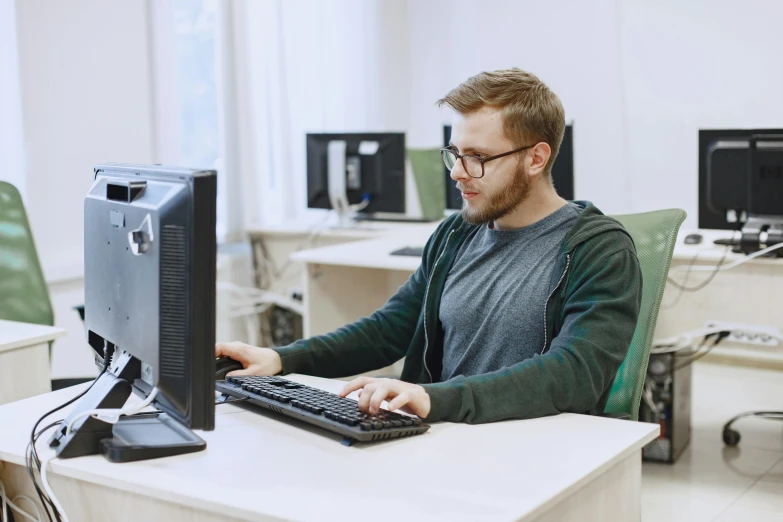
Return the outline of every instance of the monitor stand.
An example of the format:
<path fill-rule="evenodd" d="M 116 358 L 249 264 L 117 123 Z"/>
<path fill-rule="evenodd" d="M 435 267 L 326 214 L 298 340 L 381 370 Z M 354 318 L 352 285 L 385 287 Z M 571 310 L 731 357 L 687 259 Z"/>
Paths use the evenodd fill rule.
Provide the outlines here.
<path fill-rule="evenodd" d="M 739 251 L 749 255 L 761 249 L 764 244 L 765 248 L 776 244 L 783 243 L 783 216 L 775 216 L 755 215 L 749 214 L 747 220 L 742 229 L 739 244 Z M 779 257 L 783 256 L 783 249 L 778 249 L 764 255 L 766 257 Z"/>
<path fill-rule="evenodd" d="M 141 376 L 140 361 L 127 353 L 121 352 L 113 358 L 110 366 L 79 401 L 48 441 L 50 447 L 54 449 L 58 458 L 69 458 L 101 453 L 111 462 L 125 462 L 170 456 L 200 451 L 206 449 L 206 443 L 191 430 L 183 426 L 167 414 L 158 412 L 121 418 L 119 422 L 113 425 L 92 417 L 84 417 L 76 422 L 72 431 L 66 435 L 67 426 L 72 419 L 81 412 L 101 408 L 121 408 L 132 393 L 132 382 Z"/>

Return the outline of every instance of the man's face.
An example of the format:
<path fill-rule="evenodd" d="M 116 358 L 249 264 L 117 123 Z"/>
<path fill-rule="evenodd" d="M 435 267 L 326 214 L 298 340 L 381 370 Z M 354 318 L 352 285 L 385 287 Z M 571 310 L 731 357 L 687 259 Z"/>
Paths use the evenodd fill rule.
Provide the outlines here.
<path fill-rule="evenodd" d="M 520 205 L 530 193 L 530 181 L 522 161 L 525 151 L 484 163 L 484 174 L 483 178 L 472 178 L 465 171 L 459 160 L 451 172 L 451 178 L 457 182 L 457 188 L 462 192 L 463 204 L 462 215 L 464 220 L 472 224 L 486 224 L 501 218 L 508 214 Z M 504 136 L 501 112 L 488 106 L 466 115 L 455 114 L 452 125 L 451 145 L 458 149 L 458 153 L 487 157 L 492 156 L 513 150 L 519 146 Z"/>

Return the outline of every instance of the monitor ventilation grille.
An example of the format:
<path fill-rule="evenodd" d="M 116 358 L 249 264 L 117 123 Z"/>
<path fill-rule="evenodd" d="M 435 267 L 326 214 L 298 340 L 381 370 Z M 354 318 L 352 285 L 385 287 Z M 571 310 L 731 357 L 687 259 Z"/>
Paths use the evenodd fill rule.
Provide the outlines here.
<path fill-rule="evenodd" d="M 185 373 L 186 348 L 188 343 L 187 334 L 188 303 L 187 294 L 187 240 L 185 227 L 178 225 L 164 225 L 161 233 L 160 286 L 160 375 L 171 377 L 182 377 Z"/>

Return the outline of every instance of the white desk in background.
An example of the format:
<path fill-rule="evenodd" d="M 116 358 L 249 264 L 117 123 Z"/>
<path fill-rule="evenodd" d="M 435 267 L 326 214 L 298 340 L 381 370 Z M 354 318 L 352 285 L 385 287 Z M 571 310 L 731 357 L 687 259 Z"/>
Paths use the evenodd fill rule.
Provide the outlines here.
<path fill-rule="evenodd" d="M 382 305 L 420 264 L 420 258 L 389 255 L 391 251 L 404 246 L 424 245 L 430 231 L 423 228 L 406 234 L 388 234 L 382 238 L 296 252 L 291 255 L 292 259 L 304 264 L 303 285 L 305 292 L 305 308 L 304 327 L 305 337 L 328 332 L 371 313 Z M 669 284 L 666 288 L 656 330 L 656 338 L 667 337 L 703 327 L 708 320 L 761 325 L 773 325 L 783 330 L 783 259 L 766 259 L 756 258 L 732 269 L 718 273 L 706 287 L 696 292 L 685 292 L 673 307 L 678 290 Z M 680 267 L 687 266 L 698 252 L 697 265 L 716 265 L 722 257 L 726 247 L 714 245 L 713 239 L 730 237 L 730 231 L 701 231 L 704 241 L 698 245 L 684 245 L 684 238 L 690 231 L 683 231 L 677 240 L 670 273 L 675 280 L 681 282 L 685 273 Z M 757 348 L 735 345 L 725 342 L 709 355 L 716 359 L 720 357 L 747 364 L 783 368 L 783 346 Z M 709 272 L 691 272 L 687 284 L 689 288 L 709 277 Z M 744 259 L 746 255 L 728 252 L 726 262 Z"/>
<path fill-rule="evenodd" d="M 66 334 L 65 330 L 54 327 L 10 321 L 0 320 L 0 405 L 51 391 L 51 374 L 49 348 L 50 342 Z"/>
<path fill-rule="evenodd" d="M 372 444 L 340 445 L 340 437 L 272 415 L 252 413 L 225 403 L 216 407 L 216 431 L 198 433 L 207 443 L 207 450 L 194 454 L 115 465 L 98 456 L 52 461 L 49 475 L 51 486 L 72 521 L 156 521 L 297 520 L 310 521 L 391 520 L 613 522 L 640 520 L 641 448 L 660 433 L 657 425 L 571 414 L 531 420 L 475 425 L 440 423 L 421 436 Z M 24 453 L 32 425 L 41 414 L 72 397 L 86 385 L 81 385 L 0 407 L 0 476 L 10 497 L 23 493 L 37 499 L 24 466 Z M 338 391 L 345 382 L 294 375 L 287 378 L 330 391 Z M 43 458 L 51 453 L 42 437 L 38 447 Z"/>
<path fill-rule="evenodd" d="M 279 268 L 286 264 L 291 254 L 300 250 L 324 247 L 359 241 L 372 240 L 390 236 L 410 233 L 429 236 L 435 229 L 439 223 L 414 223 L 371 221 L 357 222 L 347 227 L 339 227 L 334 216 L 328 216 L 322 224 L 317 221 L 298 221 L 275 225 L 252 225 L 245 231 L 253 249 L 254 263 L 257 267 L 266 258 Z M 276 284 L 277 288 L 289 288 L 299 286 L 301 281 L 301 268 L 292 266 Z M 269 281 L 256 281 L 261 287 Z"/>
<path fill-rule="evenodd" d="M 677 301 L 679 290 L 671 284 L 667 285 L 663 299 L 656 332 L 656 338 L 669 337 L 687 331 L 703 328 L 708 321 L 718 321 L 751 325 L 773 326 L 783 331 L 783 258 L 753 258 L 734 268 L 714 273 L 714 279 L 702 289 L 694 292 L 683 292 Z M 689 264 L 696 258 L 694 265 L 716 266 L 726 253 L 724 264 L 748 258 L 745 254 L 734 253 L 722 246 L 713 244 L 714 239 L 731 237 L 731 231 L 709 230 L 691 230 L 680 233 L 674 253 L 670 276 L 679 283 L 683 282 Z M 783 344 L 776 347 L 761 347 L 725 341 L 709 353 L 708 357 L 730 363 L 736 363 L 762 367 L 783 369 Z M 711 276 L 712 272 L 700 271 L 691 271 L 688 277 L 687 288 L 697 286 Z M 702 243 L 697 245 L 686 245 L 683 238 L 690 233 L 700 233 L 703 237 Z"/>

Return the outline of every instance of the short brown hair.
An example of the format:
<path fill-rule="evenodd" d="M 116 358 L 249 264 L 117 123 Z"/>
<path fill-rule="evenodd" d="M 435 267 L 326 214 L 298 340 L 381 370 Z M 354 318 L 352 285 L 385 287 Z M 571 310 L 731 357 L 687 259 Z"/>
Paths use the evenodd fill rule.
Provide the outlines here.
<path fill-rule="evenodd" d="M 487 106 L 499 108 L 502 112 L 504 133 L 519 146 L 525 146 L 535 142 L 546 142 L 551 147 L 552 153 L 546 167 L 546 174 L 551 178 L 551 169 L 559 151 L 565 129 L 565 114 L 560 99 L 535 75 L 517 68 L 512 68 L 488 72 L 483 72 L 470 78 L 452 90 L 443 98 L 438 101 L 438 106 L 448 106 L 460 114 L 465 115 Z"/>

